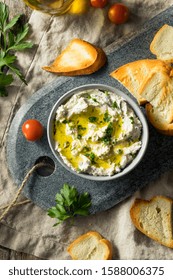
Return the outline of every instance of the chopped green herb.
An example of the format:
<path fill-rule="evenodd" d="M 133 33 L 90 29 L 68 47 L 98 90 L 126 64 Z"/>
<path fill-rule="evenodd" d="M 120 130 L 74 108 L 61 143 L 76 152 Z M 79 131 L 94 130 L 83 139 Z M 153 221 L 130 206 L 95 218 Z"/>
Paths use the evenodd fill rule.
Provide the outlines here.
<path fill-rule="evenodd" d="M 131 153 L 129 154 L 133 157 L 131 158 L 135 158 L 136 154 L 137 153 Z"/>
<path fill-rule="evenodd" d="M 112 107 L 118 109 L 119 108 L 116 101 L 114 101 L 112 105 Z"/>
<path fill-rule="evenodd" d="M 79 130 L 86 130 L 86 127 L 81 126 L 83 125 L 78 125 L 77 128 Z"/>
<path fill-rule="evenodd" d="M 66 119 L 61 122 L 64 124 L 66 124 L 70 122 L 70 121 Z"/>
<path fill-rule="evenodd" d="M 86 146 L 85 146 L 82 151 L 84 153 L 88 153 L 86 152 L 90 151 L 90 148 Z"/>
<path fill-rule="evenodd" d="M 113 131 L 113 124 L 111 121 L 108 125 L 108 126 L 105 132 L 105 136 L 101 138 L 101 142 L 102 141 L 106 144 L 110 144 Z"/>
<path fill-rule="evenodd" d="M 104 119 L 105 122 L 109 122 L 111 119 L 111 117 L 108 113 L 107 111 L 104 115 L 103 121 Z"/>
<path fill-rule="evenodd" d="M 77 138 L 77 139 L 81 139 L 82 137 L 81 131 L 83 131 L 87 129 L 81 125 L 78 125 L 77 128 L 78 133 Z"/>
<path fill-rule="evenodd" d="M 92 98 L 92 99 L 94 102 L 98 102 L 96 98 Z"/>
<path fill-rule="evenodd" d="M 105 94 L 108 95 L 108 91 L 104 91 Z"/>
<path fill-rule="evenodd" d="M 97 117 L 93 116 L 92 116 L 88 118 L 91 123 L 93 123 L 97 121 L 99 119 Z"/>
<path fill-rule="evenodd" d="M 89 158 L 92 164 L 95 164 L 96 163 L 95 160 L 96 157 L 94 153 L 92 152 L 90 153 L 86 153 L 85 156 Z"/>
<path fill-rule="evenodd" d="M 134 118 L 132 117 L 130 117 L 131 123 L 134 124 Z"/>
<path fill-rule="evenodd" d="M 90 155 L 90 159 L 92 164 L 95 163 L 95 154 L 91 152 Z"/>

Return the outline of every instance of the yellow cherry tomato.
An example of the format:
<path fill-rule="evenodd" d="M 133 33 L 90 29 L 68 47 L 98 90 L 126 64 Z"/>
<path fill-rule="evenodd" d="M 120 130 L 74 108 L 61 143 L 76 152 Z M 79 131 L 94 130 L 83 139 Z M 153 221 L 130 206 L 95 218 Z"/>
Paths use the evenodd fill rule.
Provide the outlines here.
<path fill-rule="evenodd" d="M 89 1 L 87 0 L 74 0 L 74 1 L 71 6 L 69 10 L 68 9 L 68 13 L 73 14 L 83 14 L 87 12 L 89 7 Z"/>

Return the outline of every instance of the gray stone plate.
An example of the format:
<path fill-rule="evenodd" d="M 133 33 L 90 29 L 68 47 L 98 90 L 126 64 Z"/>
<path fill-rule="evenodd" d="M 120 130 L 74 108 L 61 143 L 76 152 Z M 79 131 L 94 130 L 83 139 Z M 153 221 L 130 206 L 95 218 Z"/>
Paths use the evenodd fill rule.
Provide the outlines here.
<path fill-rule="evenodd" d="M 108 209 L 134 193 L 136 190 L 140 189 L 158 177 L 164 172 L 173 168 L 173 137 L 165 136 L 158 133 L 149 124 L 150 134 L 149 145 L 146 153 L 143 159 L 135 169 L 122 178 L 110 181 L 98 182 L 87 180 L 72 174 L 59 164 L 52 154 L 48 144 L 46 130 L 48 117 L 53 106 L 60 96 L 75 87 L 86 84 L 97 83 L 105 84 L 116 87 L 128 94 L 130 94 L 117 82 L 113 78 L 109 77 L 109 73 L 119 66 L 134 60 L 146 58 L 153 58 L 149 50 L 149 46 L 155 32 L 165 23 L 173 25 L 173 6 L 150 21 L 139 35 L 117 49 L 112 46 L 111 52 L 108 56 L 108 62 L 106 66 L 95 74 L 88 76 L 69 78 L 62 77 L 36 92 L 19 110 L 13 120 L 9 131 L 7 143 L 7 157 L 9 169 L 16 184 L 20 185 L 25 175 L 40 157 L 48 157 L 52 159 L 55 165 L 55 171 L 49 176 L 45 177 L 45 172 L 49 173 L 49 170 L 40 170 L 39 174 L 35 172 L 29 180 L 24 189 L 25 196 L 29 198 L 36 204 L 44 209 L 46 209 L 54 205 L 55 196 L 65 182 L 71 185 L 73 185 L 81 192 L 88 191 L 92 199 L 92 203 L 91 214 Z M 44 135 L 38 142 L 29 142 L 24 139 L 21 131 L 21 127 L 24 121 L 31 118 L 36 118 L 44 125 L 45 131 Z"/>

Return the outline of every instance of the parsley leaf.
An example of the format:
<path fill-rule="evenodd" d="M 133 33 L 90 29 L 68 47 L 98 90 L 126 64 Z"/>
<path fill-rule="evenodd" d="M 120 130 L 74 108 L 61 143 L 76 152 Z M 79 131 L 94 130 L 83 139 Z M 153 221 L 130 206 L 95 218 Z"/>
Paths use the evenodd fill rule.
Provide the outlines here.
<path fill-rule="evenodd" d="M 105 136 L 101 138 L 101 142 L 102 141 L 106 144 L 110 144 L 111 142 L 111 140 L 113 132 L 113 124 L 114 123 L 110 122 L 107 127 L 105 132 Z"/>
<path fill-rule="evenodd" d="M 0 85 L 3 86 L 9 85 L 13 80 L 13 79 L 12 75 L 6 75 L 2 73 L 0 73 Z"/>
<path fill-rule="evenodd" d="M 131 116 L 130 118 L 131 124 L 134 124 L 134 118 Z"/>
<path fill-rule="evenodd" d="M 53 225 L 56 226 L 66 220 L 72 218 L 72 219 L 77 215 L 85 216 L 89 215 L 89 209 L 91 205 L 91 200 L 89 194 L 86 192 L 79 194 L 76 188 L 72 186 L 72 187 L 65 183 L 59 193 L 56 194 L 55 200 L 57 205 L 53 207 L 48 210 L 48 214 L 51 218 L 55 218 L 58 220 L 56 224 Z"/>
<path fill-rule="evenodd" d="M 6 90 L 6 86 L 10 85 L 13 81 L 13 79 L 12 75 L 8 75 L 1 73 L 0 74 L 0 95 L 1 97 L 9 95 L 8 94 Z"/>
<path fill-rule="evenodd" d="M 81 126 L 83 125 L 78 125 L 77 128 L 77 130 L 86 130 L 86 127 Z"/>
<path fill-rule="evenodd" d="M 7 66 L 11 64 L 16 60 L 16 56 L 12 55 L 7 55 L 9 54 L 5 55 L 4 57 L 0 56 L 0 68 L 4 67 L 2 66 Z"/>
<path fill-rule="evenodd" d="M 92 152 L 90 153 L 86 153 L 85 156 L 89 158 L 91 162 L 91 164 L 95 164 L 96 163 L 95 160 L 96 157 L 94 153 Z"/>
<path fill-rule="evenodd" d="M 20 15 L 15 16 L 6 26 L 5 25 L 4 31 L 8 31 L 6 30 L 10 29 L 16 24 L 20 17 Z"/>
<path fill-rule="evenodd" d="M 103 120 L 105 121 L 103 122 L 109 122 L 111 119 L 111 115 L 108 114 L 108 112 L 105 112 Z"/>
<path fill-rule="evenodd" d="M 118 109 L 119 108 L 117 102 L 115 100 L 112 105 L 112 107 Z"/>
<path fill-rule="evenodd" d="M 17 15 L 10 20 L 9 19 L 9 7 L 5 4 L 1 2 L 0 3 L 0 96 L 7 96 L 8 94 L 7 89 L 6 91 L 6 86 L 10 85 L 13 81 L 13 76 L 10 74 L 9 76 L 7 73 L 9 69 L 11 70 L 12 74 L 16 74 L 26 85 L 27 83 L 23 75 L 20 70 L 16 67 L 14 63 L 16 62 L 17 58 L 14 54 L 15 51 L 22 51 L 28 48 L 32 48 L 33 44 L 33 43 L 27 41 L 23 41 L 26 36 L 28 33 L 29 29 L 29 25 L 27 24 L 21 25 L 19 28 L 18 23 L 18 22 L 21 16 L 22 15 Z M 4 77 L 7 76 L 7 78 Z"/>
<path fill-rule="evenodd" d="M 93 123 L 97 121 L 99 119 L 97 117 L 93 116 L 92 116 L 88 118 L 91 123 Z"/>

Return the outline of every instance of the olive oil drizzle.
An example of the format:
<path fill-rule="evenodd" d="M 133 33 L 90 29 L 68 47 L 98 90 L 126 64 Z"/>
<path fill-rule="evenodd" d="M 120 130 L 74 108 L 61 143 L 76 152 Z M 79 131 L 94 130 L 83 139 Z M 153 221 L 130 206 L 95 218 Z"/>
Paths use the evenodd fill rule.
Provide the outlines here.
<path fill-rule="evenodd" d="M 98 168 L 102 168 L 106 169 L 110 168 L 114 164 L 119 165 L 123 155 L 123 150 L 121 149 L 125 146 L 129 146 L 129 143 L 125 142 L 119 145 L 116 145 L 116 140 L 119 136 L 122 131 L 122 126 L 123 122 L 120 115 L 117 116 L 116 121 L 113 121 L 113 117 L 108 114 L 108 112 L 104 113 L 98 107 L 92 106 L 88 106 L 87 111 L 79 114 L 72 115 L 70 119 L 66 119 L 62 122 L 58 121 L 55 121 L 54 126 L 54 140 L 58 143 L 58 147 L 60 152 L 68 161 L 73 167 L 74 169 L 79 170 L 79 164 L 82 160 L 82 155 L 87 157 L 90 161 L 91 165 L 93 165 Z M 95 125 L 95 131 L 103 127 L 106 127 L 105 133 L 104 137 L 100 138 L 98 141 L 94 142 L 90 138 L 86 140 L 84 136 L 88 133 L 90 125 Z M 111 150 L 110 154 L 106 156 L 106 159 L 101 158 L 96 156 L 94 152 L 93 146 L 98 143 L 102 143 L 105 145 L 111 145 Z M 80 152 L 74 156 L 72 152 L 72 142 L 75 140 L 79 140 L 79 148 Z M 66 134 L 66 125 L 74 129 L 74 133 L 71 135 Z M 86 145 L 80 150 L 80 142 L 85 141 Z"/>

